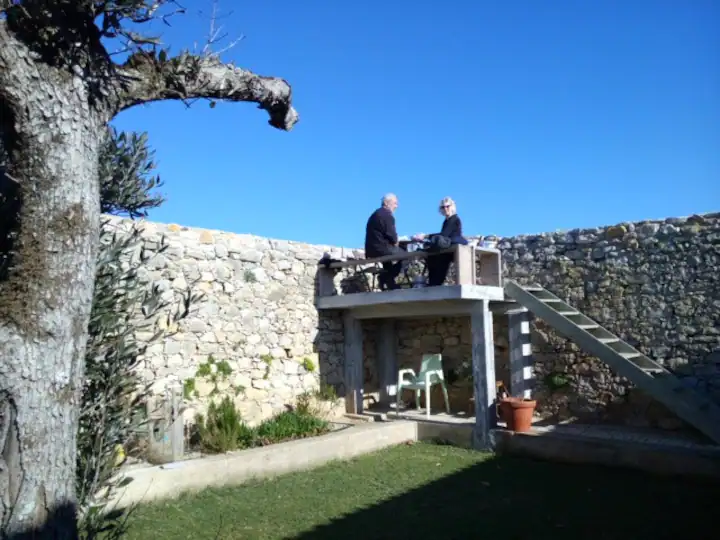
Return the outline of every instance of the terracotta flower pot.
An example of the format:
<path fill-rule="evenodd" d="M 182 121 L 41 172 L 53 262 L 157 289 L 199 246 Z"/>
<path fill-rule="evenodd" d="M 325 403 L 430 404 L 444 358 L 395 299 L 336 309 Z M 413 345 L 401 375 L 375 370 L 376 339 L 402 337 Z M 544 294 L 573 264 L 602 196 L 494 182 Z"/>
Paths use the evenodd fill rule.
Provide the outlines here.
<path fill-rule="evenodd" d="M 501 399 L 499 407 L 499 415 L 501 420 L 505 421 L 508 429 L 517 432 L 527 432 L 531 430 L 533 415 L 536 405 L 536 401 L 528 399 L 510 397 Z"/>

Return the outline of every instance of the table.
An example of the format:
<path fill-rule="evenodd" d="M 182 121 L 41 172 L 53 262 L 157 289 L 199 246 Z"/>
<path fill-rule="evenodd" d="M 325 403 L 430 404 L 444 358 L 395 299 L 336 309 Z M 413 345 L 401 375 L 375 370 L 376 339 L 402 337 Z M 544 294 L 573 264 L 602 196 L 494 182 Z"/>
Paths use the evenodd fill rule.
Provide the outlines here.
<path fill-rule="evenodd" d="M 415 275 L 426 277 L 427 273 L 427 259 L 422 259 L 406 260 L 402 262 L 402 272 L 407 281 L 406 286 L 412 289 L 414 276 L 410 272 L 413 267 L 419 270 Z M 398 240 L 398 246 L 405 251 L 409 252 L 420 251 L 424 245 L 424 241 L 410 239 L 406 240 Z"/>

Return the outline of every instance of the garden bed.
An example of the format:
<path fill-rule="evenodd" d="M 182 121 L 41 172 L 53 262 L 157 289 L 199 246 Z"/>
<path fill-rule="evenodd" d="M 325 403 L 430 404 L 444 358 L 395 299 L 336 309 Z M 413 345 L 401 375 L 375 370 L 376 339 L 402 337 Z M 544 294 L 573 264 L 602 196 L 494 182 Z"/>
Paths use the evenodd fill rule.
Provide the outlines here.
<path fill-rule="evenodd" d="M 335 421 L 327 420 L 327 429 L 313 434 L 295 435 L 288 436 L 278 440 L 268 440 L 260 441 L 256 444 L 243 447 L 225 452 L 205 452 L 198 444 L 190 445 L 189 446 L 180 461 L 184 461 L 198 459 L 225 453 L 255 448 L 266 447 L 277 444 L 314 437 L 347 429 L 357 423 L 352 421 L 345 422 L 337 420 Z M 156 459 L 135 459 L 129 458 L 126 465 L 135 467 L 139 464 L 146 466 L 166 465 L 172 463 L 172 461 L 155 458 Z"/>
<path fill-rule="evenodd" d="M 191 447 L 205 453 L 222 453 L 235 450 L 266 446 L 292 440 L 321 435 L 331 431 L 329 421 L 318 417 L 316 413 L 308 407 L 298 407 L 280 413 L 254 427 L 250 426 L 243 421 L 231 398 L 226 398 L 218 404 L 211 403 L 206 416 L 198 415 L 196 419 L 195 430 L 191 438 Z"/>
<path fill-rule="evenodd" d="M 252 479 L 277 475 L 318 466 L 331 461 L 347 459 L 417 438 L 416 422 L 396 421 L 385 423 L 364 423 L 351 426 L 341 425 L 336 429 L 322 435 L 214 455 L 204 456 L 161 465 L 137 464 L 122 468 L 118 476 L 131 480 L 117 492 L 108 508 L 129 506 L 157 499 L 173 498 L 187 491 L 194 491 L 209 487 L 243 483 Z"/>
<path fill-rule="evenodd" d="M 185 427 L 184 455 L 178 459 L 173 457 L 171 452 L 166 451 L 167 445 L 150 443 L 147 439 L 141 438 L 131 445 L 125 465 L 134 465 L 141 463 L 152 465 L 159 465 L 233 451 L 267 446 L 289 441 L 322 435 L 345 428 L 353 422 L 337 422 L 337 400 L 327 400 L 310 393 L 298 395 L 296 404 L 254 426 L 246 423 L 230 397 L 226 396 L 219 402 L 210 401 L 206 414 L 196 414 L 194 423 Z"/>

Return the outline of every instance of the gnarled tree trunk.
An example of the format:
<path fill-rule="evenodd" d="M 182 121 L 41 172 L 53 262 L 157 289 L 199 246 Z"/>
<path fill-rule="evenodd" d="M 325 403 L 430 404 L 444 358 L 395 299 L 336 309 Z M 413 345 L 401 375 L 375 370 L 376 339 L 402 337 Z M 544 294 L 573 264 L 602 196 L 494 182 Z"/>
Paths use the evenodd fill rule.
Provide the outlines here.
<path fill-rule="evenodd" d="M 93 289 L 100 213 L 97 177 L 99 132 L 106 119 L 100 112 L 92 108 L 86 87 L 80 79 L 33 61 L 21 47 L 15 51 L 17 67 L 0 75 L 0 105 L 2 109 L 2 129 L 9 157 L 8 174 L 16 185 L 17 221 L 12 240 L 10 268 L 0 279 L 0 388 L 3 403 L 2 462 L 0 474 L 0 513 L 4 532 L 9 535 L 34 529 L 42 532 L 42 537 L 73 538 L 77 533 L 67 526 L 74 522 L 75 443 L 84 354 Z"/>
<path fill-rule="evenodd" d="M 12 212 L 10 230 L 0 230 L 0 537 L 35 530 L 38 538 L 76 538 L 75 497 L 76 440 L 89 316 L 92 303 L 99 224 L 98 154 L 107 122 L 122 109 L 158 100 L 206 98 L 253 102 L 269 113 L 271 126 L 289 131 L 297 121 L 290 86 L 282 79 L 264 77 L 222 62 L 215 56 L 184 53 L 169 59 L 165 50 L 156 55 L 141 38 L 134 54 L 122 65 L 114 64 L 101 43 L 101 36 L 136 36 L 125 31 L 120 22 L 129 20 L 139 24 L 153 18 L 164 0 L 125 2 L 121 10 L 113 3 L 38 0 L 17 2 L 0 0 L 0 14 L 5 10 L 6 18 L 0 18 L 0 136 L 7 155 L 6 200 L 0 226 Z M 95 25 L 102 12 L 106 15 L 101 27 Z M 3 264 L 3 256 L 10 255 L 10 264 Z"/>

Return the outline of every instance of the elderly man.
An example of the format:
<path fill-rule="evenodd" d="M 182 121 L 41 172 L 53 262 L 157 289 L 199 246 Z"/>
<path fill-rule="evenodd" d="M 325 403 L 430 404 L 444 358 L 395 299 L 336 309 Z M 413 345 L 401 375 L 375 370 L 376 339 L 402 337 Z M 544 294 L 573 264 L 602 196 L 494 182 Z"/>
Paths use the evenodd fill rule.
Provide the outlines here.
<path fill-rule="evenodd" d="M 398 244 L 398 236 L 396 230 L 394 213 L 398 205 L 398 198 L 391 192 L 382 198 L 381 207 L 374 211 L 366 223 L 365 256 L 371 258 L 394 254 L 402 251 Z M 402 262 L 383 262 L 383 271 L 379 276 L 379 284 L 382 290 L 398 288 L 395 279 L 401 271 Z"/>

